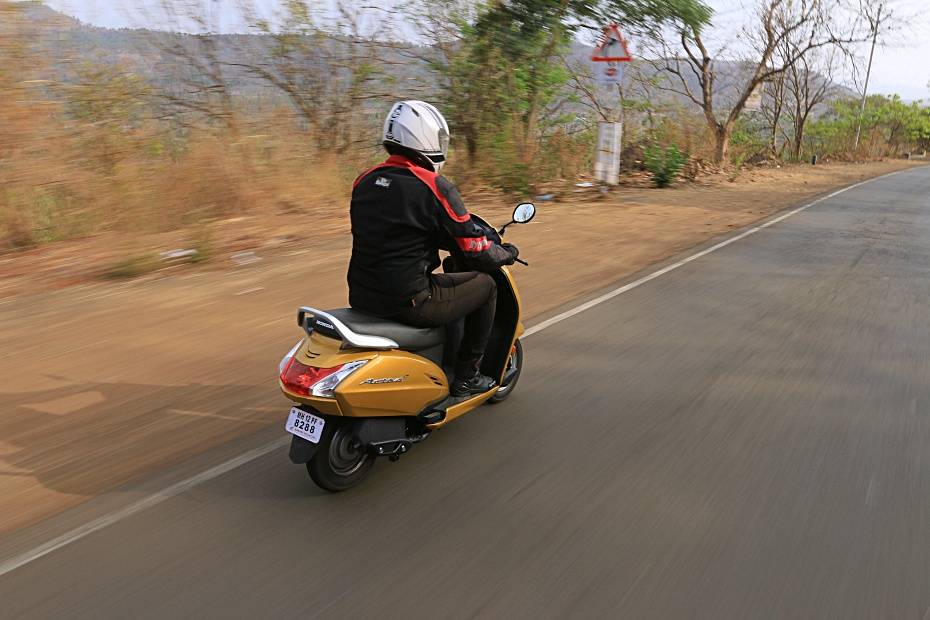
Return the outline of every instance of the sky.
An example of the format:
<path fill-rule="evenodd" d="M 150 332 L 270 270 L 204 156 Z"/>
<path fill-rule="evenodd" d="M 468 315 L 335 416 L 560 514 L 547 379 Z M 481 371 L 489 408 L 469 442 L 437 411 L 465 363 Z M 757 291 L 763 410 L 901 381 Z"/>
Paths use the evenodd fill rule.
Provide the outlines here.
<path fill-rule="evenodd" d="M 891 36 L 876 51 L 869 91 L 873 93 L 898 93 L 908 100 L 930 99 L 930 21 L 926 7 L 928 0 L 885 0 L 893 3 L 900 14 L 909 16 L 908 28 Z M 169 22 L 162 17 L 157 9 L 160 0 L 125 0 L 121 2 L 110 0 L 46 0 L 46 5 L 76 17 L 85 22 L 104 27 L 135 27 L 170 28 Z M 218 30 L 227 32 L 244 31 L 246 27 L 237 8 L 242 0 L 185 0 L 191 4 L 198 4 L 209 8 Z M 717 13 L 714 23 L 724 31 L 737 32 L 741 23 L 749 17 L 755 0 L 707 0 Z M 251 0 L 255 7 L 270 17 L 281 0 Z M 392 1 L 371 1 L 372 6 L 384 6 Z M 317 0 L 324 11 L 331 0 Z M 868 53 L 868 46 L 863 46 L 861 53 L 864 58 Z M 372 9 L 371 21 L 377 19 L 376 10 Z"/>
<path fill-rule="evenodd" d="M 869 88 L 869 93 L 898 94 L 907 100 L 930 99 L 930 13 L 927 9 L 930 0 L 866 0 L 877 5 L 884 2 L 886 8 L 890 5 L 893 12 L 904 24 L 893 32 L 876 48 Z M 715 24 L 736 33 L 744 21 L 753 14 L 749 8 L 755 4 L 754 0 L 706 0 L 716 11 Z M 864 69 L 869 51 L 869 45 L 861 45 L 859 51 Z"/>

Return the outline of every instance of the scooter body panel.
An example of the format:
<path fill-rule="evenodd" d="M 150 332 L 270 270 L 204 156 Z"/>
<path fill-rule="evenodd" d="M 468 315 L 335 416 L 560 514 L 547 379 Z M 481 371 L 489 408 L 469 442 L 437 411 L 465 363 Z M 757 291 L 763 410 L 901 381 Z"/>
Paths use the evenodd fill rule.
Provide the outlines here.
<path fill-rule="evenodd" d="M 514 278 L 510 270 L 506 267 L 502 267 L 500 271 L 501 275 L 497 278 L 499 295 L 501 295 L 501 282 L 506 283 L 506 292 L 511 300 L 512 307 L 510 308 L 509 325 L 511 336 L 507 347 L 508 355 L 515 345 L 516 341 L 524 334 L 525 329 L 522 323 L 522 300 Z M 506 362 L 500 366 L 499 376 L 497 378 L 499 385 L 502 381 L 506 370 Z"/>
<path fill-rule="evenodd" d="M 430 360 L 410 352 L 398 350 L 380 351 L 347 351 L 342 349 L 340 341 L 313 332 L 295 354 L 297 362 L 319 368 L 332 368 L 355 361 L 366 360 L 366 364 L 344 379 L 334 391 L 334 398 L 304 396 L 290 392 L 279 379 L 279 387 L 287 397 L 300 404 L 308 405 L 323 414 L 356 417 L 414 416 L 431 404 L 441 401 L 449 394 L 448 381 L 442 369 Z"/>
<path fill-rule="evenodd" d="M 311 333 L 298 348 L 295 357 L 296 361 L 308 366 L 323 368 L 331 368 L 359 360 L 369 360 L 376 356 L 376 351 L 347 351 L 342 349 L 340 342 L 317 333 Z M 305 396 L 289 391 L 279 378 L 279 387 L 285 396 L 294 402 L 304 405 L 308 405 L 322 414 L 340 416 L 344 415 L 337 399 L 309 396 Z"/>
<path fill-rule="evenodd" d="M 392 350 L 380 352 L 366 364 L 353 373 L 336 388 L 335 396 L 345 417 L 415 416 L 431 404 L 441 401 L 449 394 L 448 381 L 442 369 L 430 360 L 406 351 Z"/>

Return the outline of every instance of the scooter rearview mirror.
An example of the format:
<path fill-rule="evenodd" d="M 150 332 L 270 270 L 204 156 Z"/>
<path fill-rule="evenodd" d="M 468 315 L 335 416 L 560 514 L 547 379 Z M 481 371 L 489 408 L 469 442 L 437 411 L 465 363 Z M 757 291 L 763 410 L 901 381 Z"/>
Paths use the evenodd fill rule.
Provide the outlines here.
<path fill-rule="evenodd" d="M 521 203 L 517 205 L 513 213 L 512 220 L 515 223 L 524 224 L 529 222 L 535 217 L 536 209 L 535 204 L 526 202 L 528 203 Z"/>

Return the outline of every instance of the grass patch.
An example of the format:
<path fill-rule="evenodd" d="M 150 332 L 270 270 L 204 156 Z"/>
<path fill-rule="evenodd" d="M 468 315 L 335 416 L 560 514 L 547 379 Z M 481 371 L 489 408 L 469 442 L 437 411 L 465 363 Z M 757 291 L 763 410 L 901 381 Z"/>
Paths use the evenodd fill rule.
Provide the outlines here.
<path fill-rule="evenodd" d="M 197 264 L 205 262 L 211 259 L 216 251 L 214 246 L 212 232 L 207 224 L 202 224 L 195 233 L 193 240 L 193 249 L 197 252 L 188 258 L 188 262 L 192 264 Z"/>
<path fill-rule="evenodd" d="M 159 262 L 156 256 L 152 254 L 140 254 L 123 259 L 113 264 L 104 270 L 103 277 L 110 279 L 129 279 L 138 277 L 153 272 L 159 268 Z"/>
<path fill-rule="evenodd" d="M 651 146 L 645 150 L 645 166 L 652 176 L 655 187 L 662 188 L 668 187 L 677 178 L 688 159 L 687 155 L 683 153 L 675 146 L 671 145 L 664 149 L 658 146 Z"/>

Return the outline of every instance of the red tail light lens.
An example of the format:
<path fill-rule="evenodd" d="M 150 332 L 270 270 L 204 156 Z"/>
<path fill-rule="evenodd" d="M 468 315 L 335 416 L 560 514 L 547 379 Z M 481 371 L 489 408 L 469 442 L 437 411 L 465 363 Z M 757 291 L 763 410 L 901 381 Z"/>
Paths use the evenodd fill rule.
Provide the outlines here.
<path fill-rule="evenodd" d="M 310 396 L 312 387 L 321 380 L 337 372 L 343 368 L 343 365 L 331 368 L 318 368 L 305 365 L 297 361 L 292 357 L 285 366 L 280 376 L 280 379 L 289 392 L 303 396 Z"/>

